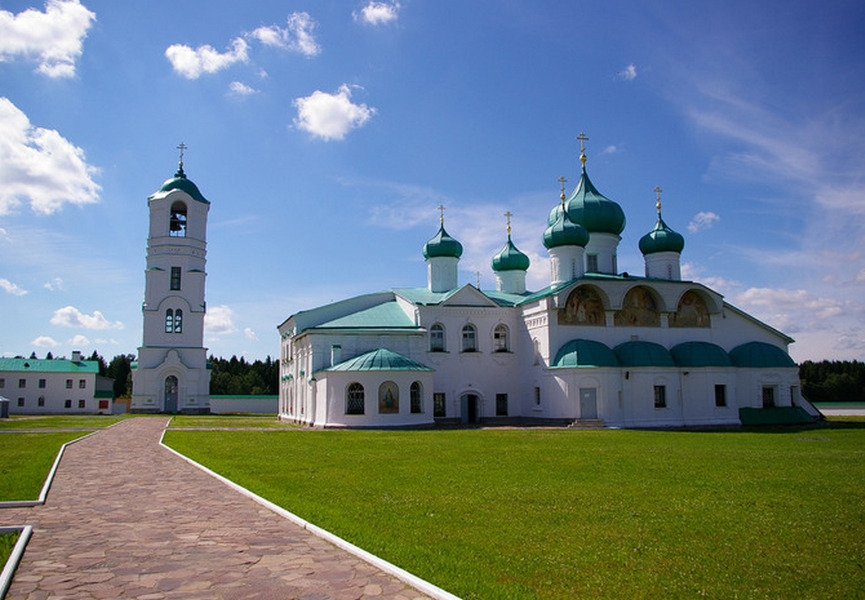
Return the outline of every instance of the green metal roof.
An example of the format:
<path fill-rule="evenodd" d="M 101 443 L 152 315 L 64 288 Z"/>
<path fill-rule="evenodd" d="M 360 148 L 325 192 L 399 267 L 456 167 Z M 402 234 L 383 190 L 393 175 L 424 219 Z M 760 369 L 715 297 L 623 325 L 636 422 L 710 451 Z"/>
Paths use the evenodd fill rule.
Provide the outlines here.
<path fill-rule="evenodd" d="M 576 188 L 566 202 L 566 209 L 572 221 L 580 225 L 590 232 L 601 232 L 619 234 L 623 231 L 626 221 L 622 208 L 615 202 L 610 200 L 601 194 L 592 184 L 583 165 L 581 176 Z M 548 225 L 554 225 L 561 211 L 561 206 L 556 206 L 549 216 Z"/>
<path fill-rule="evenodd" d="M 492 262 L 492 269 L 497 272 L 499 271 L 518 270 L 527 271 L 530 265 L 530 260 L 528 256 L 517 249 L 511 239 L 509 234 L 508 239 L 505 245 L 500 252 L 493 257 Z"/>
<path fill-rule="evenodd" d="M 434 370 L 414 360 L 403 355 L 384 348 L 378 348 L 328 368 L 324 371 L 432 371 Z"/>
<path fill-rule="evenodd" d="M 782 349 L 776 346 L 762 342 L 751 342 L 738 346 L 729 352 L 733 365 L 742 368 L 761 368 L 796 367 L 797 365 L 787 353 Z"/>
<path fill-rule="evenodd" d="M 0 358 L 0 371 L 31 372 L 58 372 L 81 373 L 99 373 L 99 365 L 98 361 L 86 361 L 74 362 L 70 360 L 62 359 L 32 359 L 10 358 Z"/>
<path fill-rule="evenodd" d="M 392 300 L 312 327 L 312 329 L 363 328 L 418 328 L 414 321 L 399 305 L 397 301 Z"/>
<path fill-rule="evenodd" d="M 551 366 L 553 368 L 596 367 L 616 367 L 620 366 L 616 356 L 611 349 L 602 343 L 592 340 L 576 339 L 568 342 L 560 348 Z"/>
<path fill-rule="evenodd" d="M 166 181 L 161 187 L 159 192 L 169 192 L 178 189 L 188 194 L 196 201 L 206 204 L 211 204 L 201 193 L 195 184 L 190 180 L 186 176 L 181 165 L 173 178 Z"/>
<path fill-rule="evenodd" d="M 576 246 L 585 247 L 589 240 L 589 233 L 584 227 L 572 221 L 567 211 L 563 211 L 560 207 L 555 220 L 545 231 L 543 235 L 543 244 L 548 249 L 563 246 Z"/>
<path fill-rule="evenodd" d="M 657 222 L 652 230 L 641 238 L 639 242 L 639 248 L 642 254 L 646 255 L 655 253 L 668 251 L 681 253 L 685 244 L 683 236 L 670 228 L 666 224 L 661 217 L 659 213 Z"/>
<path fill-rule="evenodd" d="M 728 354 L 718 345 L 706 342 L 694 341 L 679 344 L 671 348 L 670 352 L 676 364 L 681 367 L 731 367 L 732 363 Z"/>
<path fill-rule="evenodd" d="M 459 258 L 463 250 L 462 246 L 458 241 L 447 234 L 442 223 L 437 234 L 423 246 L 423 254 L 424 258 L 439 257 L 452 257 Z"/>
<path fill-rule="evenodd" d="M 676 366 L 670 353 L 661 345 L 653 342 L 641 341 L 629 341 L 617 346 L 614 351 L 622 366 L 631 367 L 672 367 Z"/>

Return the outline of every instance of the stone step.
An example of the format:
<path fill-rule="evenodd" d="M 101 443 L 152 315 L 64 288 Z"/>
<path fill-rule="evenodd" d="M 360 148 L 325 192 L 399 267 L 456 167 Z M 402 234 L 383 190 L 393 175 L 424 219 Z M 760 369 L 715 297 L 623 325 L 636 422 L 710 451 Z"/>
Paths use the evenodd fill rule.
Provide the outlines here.
<path fill-rule="evenodd" d="M 575 419 L 567 428 L 594 429 L 601 428 L 605 428 L 605 422 L 601 419 Z"/>

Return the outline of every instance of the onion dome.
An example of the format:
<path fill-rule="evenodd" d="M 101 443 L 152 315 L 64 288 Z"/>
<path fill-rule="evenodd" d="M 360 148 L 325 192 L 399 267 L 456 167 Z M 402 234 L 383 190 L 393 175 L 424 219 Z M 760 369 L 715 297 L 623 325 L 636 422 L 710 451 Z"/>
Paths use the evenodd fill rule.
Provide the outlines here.
<path fill-rule="evenodd" d="M 555 219 L 544 232 L 543 241 L 544 246 L 548 249 L 563 246 L 576 246 L 585 247 L 589 240 L 589 233 L 584 227 L 572 221 L 568 213 L 563 208 L 565 200 L 564 187 L 562 188 L 561 198 L 562 203 L 558 208 L 557 214 Z M 563 187 L 564 185 L 564 178 L 560 179 Z"/>
<path fill-rule="evenodd" d="M 663 220 L 661 216 L 660 189 L 656 187 L 655 190 L 658 195 L 658 200 L 656 205 L 658 213 L 658 219 L 653 229 L 639 240 L 639 248 L 643 255 L 652 254 L 662 252 L 672 252 L 681 253 L 684 247 L 684 237 L 670 228 Z"/>
<path fill-rule="evenodd" d="M 161 187 L 159 192 L 169 192 L 177 189 L 186 193 L 195 200 L 206 204 L 210 204 L 201 193 L 195 184 L 187 178 L 183 170 L 183 164 L 181 162 L 174 178 L 167 180 Z"/>
<path fill-rule="evenodd" d="M 492 270 L 498 272 L 502 271 L 517 270 L 527 271 L 530 265 L 530 258 L 515 247 L 509 234 L 507 242 L 500 252 L 493 257 L 492 262 Z"/>
<path fill-rule="evenodd" d="M 423 255 L 425 259 L 436 257 L 450 257 L 459 258 L 463 250 L 462 245 L 445 231 L 443 221 L 437 234 L 423 246 Z"/>

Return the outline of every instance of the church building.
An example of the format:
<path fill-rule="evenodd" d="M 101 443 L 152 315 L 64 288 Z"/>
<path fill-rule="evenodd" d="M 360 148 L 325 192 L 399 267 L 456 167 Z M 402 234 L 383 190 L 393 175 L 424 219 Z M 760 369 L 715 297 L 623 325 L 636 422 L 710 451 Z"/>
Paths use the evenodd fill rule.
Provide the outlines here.
<path fill-rule="evenodd" d="M 568 197 L 561 178 L 561 201 L 551 208 L 542 240 L 550 255 L 550 285 L 538 291 L 526 291 L 526 273 L 531 261 L 512 242 L 509 225 L 503 249 L 491 259 L 497 288 L 489 291 L 457 281 L 462 245 L 445 231 L 443 213 L 438 233 L 422 247 L 429 281 L 426 288 L 395 288 L 351 298 L 292 315 L 280 325 L 280 418 L 327 427 L 398 427 L 453 423 L 582 423 L 626 427 L 740 424 L 743 411 L 775 407 L 799 407 L 808 412 L 815 410 L 801 396 L 798 369 L 786 350 L 793 339 L 724 301 L 722 295 L 699 282 L 681 280 L 680 260 L 686 240 L 662 219 L 659 187 L 656 224 L 638 242 L 646 266 L 643 276 L 617 272 L 617 250 L 626 221 L 622 207 L 599 192 L 588 177 L 584 147 L 579 181 Z"/>
<path fill-rule="evenodd" d="M 143 304 L 143 341 L 132 370 L 133 384 L 131 412 L 177 412 L 200 413 L 209 412 L 210 400 L 209 390 L 210 374 L 203 342 L 205 303 L 206 224 L 210 203 L 183 171 L 183 152 L 185 146 L 180 144 L 181 156 L 178 170 L 173 178 L 166 181 L 159 190 L 148 198 L 150 217 L 145 276 L 145 296 Z"/>

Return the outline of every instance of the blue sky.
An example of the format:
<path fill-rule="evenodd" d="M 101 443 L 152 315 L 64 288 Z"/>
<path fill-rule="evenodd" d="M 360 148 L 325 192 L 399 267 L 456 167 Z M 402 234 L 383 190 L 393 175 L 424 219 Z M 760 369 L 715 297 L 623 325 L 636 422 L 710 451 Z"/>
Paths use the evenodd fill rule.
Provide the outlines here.
<path fill-rule="evenodd" d="M 558 201 L 558 177 L 565 176 L 569 192 L 579 177 L 577 134 L 587 132 L 588 173 L 600 191 L 623 206 L 628 221 L 618 253 L 620 270 L 643 274 L 638 241 L 656 222 L 654 186 L 661 186 L 664 220 L 686 237 L 682 274 L 718 290 L 730 302 L 794 337 L 793 359 L 865 359 L 865 6 L 860 2 L 706 2 L 414 0 L 285 2 L 52 0 L 0 1 L 0 355 L 98 350 L 105 357 L 137 350 L 140 340 L 149 195 L 175 173 L 179 142 L 186 143 L 185 171 L 212 203 L 209 217 L 206 345 L 215 355 L 255 358 L 278 354 L 277 325 L 294 312 L 360 293 L 427 284 L 421 247 L 438 230 L 438 204 L 444 204 L 447 230 L 465 245 L 459 280 L 494 288 L 490 259 L 505 244 L 505 211 L 513 212 L 513 240 L 532 260 L 527 286 L 536 290 L 549 284 L 549 267 L 541 239 L 548 212 Z"/>

